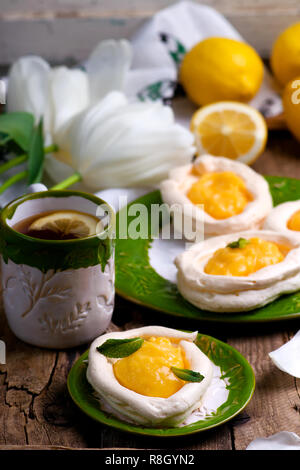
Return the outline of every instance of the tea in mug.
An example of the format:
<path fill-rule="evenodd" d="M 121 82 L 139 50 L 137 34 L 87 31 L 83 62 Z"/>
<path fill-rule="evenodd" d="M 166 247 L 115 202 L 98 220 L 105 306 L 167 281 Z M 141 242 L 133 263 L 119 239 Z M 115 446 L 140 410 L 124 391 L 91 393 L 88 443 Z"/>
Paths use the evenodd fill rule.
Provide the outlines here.
<path fill-rule="evenodd" d="M 97 217 L 89 214 L 73 210 L 58 210 L 54 211 L 43 212 L 27 218 L 23 219 L 13 226 L 13 229 L 25 235 L 35 238 L 47 240 L 68 240 L 84 238 L 94 235 L 101 230 L 101 223 Z"/>

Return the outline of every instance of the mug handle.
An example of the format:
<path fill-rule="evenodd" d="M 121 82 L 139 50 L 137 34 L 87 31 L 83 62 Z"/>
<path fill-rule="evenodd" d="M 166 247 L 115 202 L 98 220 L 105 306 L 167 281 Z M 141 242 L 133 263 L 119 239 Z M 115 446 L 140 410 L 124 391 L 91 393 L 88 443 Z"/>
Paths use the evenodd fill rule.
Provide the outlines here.
<path fill-rule="evenodd" d="M 33 183 L 35 184 L 31 184 L 27 189 L 27 192 L 28 194 L 33 193 L 47 191 L 48 189 L 44 184 L 38 183 Z"/>

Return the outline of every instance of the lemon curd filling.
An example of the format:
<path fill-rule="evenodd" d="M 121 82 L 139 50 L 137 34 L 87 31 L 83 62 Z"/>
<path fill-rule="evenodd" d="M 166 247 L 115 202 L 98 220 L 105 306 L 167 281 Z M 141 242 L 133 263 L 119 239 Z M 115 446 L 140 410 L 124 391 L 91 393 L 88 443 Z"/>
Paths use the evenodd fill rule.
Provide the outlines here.
<path fill-rule="evenodd" d="M 151 337 L 145 339 L 140 349 L 131 355 L 121 359 L 116 362 L 113 367 L 115 376 L 121 385 L 127 388 L 145 396 L 167 398 L 178 391 L 185 383 L 174 375 L 170 368 L 171 366 L 181 368 L 187 368 L 183 350 L 177 345 L 172 344 L 169 338 L 161 337 Z"/>
<path fill-rule="evenodd" d="M 300 231 L 300 210 L 299 210 L 293 214 L 288 221 L 287 226 L 288 229 L 296 231 Z"/>
<path fill-rule="evenodd" d="M 215 275 L 240 276 L 247 276 L 267 266 L 281 262 L 290 249 L 289 247 L 258 238 L 250 238 L 245 246 L 236 248 L 227 247 L 217 250 L 209 260 L 204 268 L 204 272 L 208 274 Z"/>
<path fill-rule="evenodd" d="M 225 219 L 238 214 L 242 213 L 247 204 L 252 200 L 250 193 L 248 193 L 244 180 L 231 171 L 226 171 L 222 172 L 207 173 L 201 176 L 198 181 L 193 184 L 188 191 L 187 196 L 193 204 L 204 204 L 204 211 L 216 219 Z"/>

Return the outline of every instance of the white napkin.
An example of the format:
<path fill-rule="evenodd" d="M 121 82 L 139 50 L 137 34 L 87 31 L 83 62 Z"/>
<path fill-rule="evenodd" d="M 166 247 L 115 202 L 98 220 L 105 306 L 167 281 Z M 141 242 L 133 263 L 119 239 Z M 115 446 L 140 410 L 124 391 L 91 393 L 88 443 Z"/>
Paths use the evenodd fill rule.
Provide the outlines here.
<path fill-rule="evenodd" d="M 273 351 L 269 353 L 269 356 L 277 367 L 281 370 L 295 377 L 300 378 L 300 329 L 292 339 L 278 349 Z"/>
<path fill-rule="evenodd" d="M 160 99 L 165 102 L 170 102 L 176 93 L 178 68 L 185 52 L 197 43 L 205 38 L 213 36 L 225 37 L 243 41 L 243 39 L 231 24 L 219 13 L 211 7 L 183 1 L 160 11 L 156 14 L 137 31 L 131 39 L 133 50 L 133 61 L 132 68 L 129 72 L 126 88 L 128 96 L 143 99 Z M 259 92 L 250 103 L 262 112 L 266 117 L 278 114 L 282 111 L 281 99 L 272 87 L 272 79 L 270 73 L 265 69 L 264 81 Z M 178 121 L 188 126 L 191 114 L 192 105 L 186 105 L 188 100 L 180 98 L 180 106 L 175 104 L 176 98 L 172 103 Z"/>
<path fill-rule="evenodd" d="M 282 431 L 266 438 L 258 438 L 252 441 L 245 450 L 300 450 L 300 438 L 297 434 L 290 432 L 286 431 Z"/>

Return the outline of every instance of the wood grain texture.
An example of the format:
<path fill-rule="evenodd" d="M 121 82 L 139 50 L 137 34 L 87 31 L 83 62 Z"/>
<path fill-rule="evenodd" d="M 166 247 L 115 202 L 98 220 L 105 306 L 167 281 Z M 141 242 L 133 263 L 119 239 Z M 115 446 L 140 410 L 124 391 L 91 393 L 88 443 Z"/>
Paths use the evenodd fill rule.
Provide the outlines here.
<path fill-rule="evenodd" d="M 291 177 L 300 179 L 300 143 L 295 139 L 291 135 L 288 131 L 269 131 L 268 143 L 265 151 L 253 165 L 254 169 L 262 174 Z"/>
<path fill-rule="evenodd" d="M 242 426 L 238 421 L 233 430 L 233 447 L 239 450 L 244 450 L 252 440 L 259 437 L 266 437 L 282 430 L 292 431 L 300 435 L 300 381 L 279 370 L 268 357 L 268 353 L 279 347 L 291 338 L 299 328 L 300 324 L 298 319 L 290 324 L 272 325 L 258 325 L 247 329 L 248 333 L 239 328 L 234 337 L 229 334 L 228 343 L 238 349 L 248 360 L 254 369 L 256 380 L 256 388 L 253 398 L 246 409 L 247 419 L 242 421 Z M 294 139 L 288 131 L 270 131 L 267 147 L 265 151 L 253 165 L 254 169 L 262 174 L 286 176 L 300 179 L 300 143 Z"/>
<path fill-rule="evenodd" d="M 258 326 L 257 333 L 253 336 L 246 336 L 242 335 L 237 338 L 229 338 L 228 342 L 242 353 L 248 360 L 254 369 L 256 380 L 256 389 L 253 399 L 247 407 L 247 412 L 249 419 L 240 426 L 234 426 L 234 445 L 237 450 L 244 450 L 252 440 L 259 437 L 266 437 L 281 431 L 290 431 L 299 434 L 300 430 L 300 398 L 299 391 L 300 381 L 281 371 L 276 367 L 268 356 L 268 353 L 280 347 L 293 336 L 294 331 L 290 334 L 281 331 L 269 332 L 261 334 Z"/>
<path fill-rule="evenodd" d="M 113 15 L 117 16 L 121 14 L 132 15 L 141 15 L 153 13 L 176 3 L 180 3 L 180 0 L 109 0 L 66 0 L 1 0 L 1 17 L 8 19 L 15 18 L 22 15 L 27 16 L 31 15 L 33 18 L 51 16 L 60 16 L 69 14 L 81 16 L 93 16 L 104 17 L 109 15 Z M 258 13 L 273 15 L 283 13 L 294 15 L 300 13 L 300 6 L 297 0 L 254 0 L 193 0 L 195 3 L 204 4 L 217 9 L 224 14 L 237 15 L 243 14 L 254 15 Z"/>
<path fill-rule="evenodd" d="M 9 0 L 3 0 L 1 4 L 0 21 L 0 64 L 8 64 L 23 54 L 36 54 L 41 55 L 52 62 L 63 62 L 67 60 L 75 62 L 84 60 L 99 41 L 110 37 L 115 38 L 130 37 L 143 23 L 154 15 L 159 10 L 175 3 L 177 0 L 112 0 L 108 2 L 104 0 L 52 0 L 48 1 L 32 0 L 17 0 L 13 2 Z M 252 44 L 264 58 L 269 55 L 273 42 L 279 32 L 294 22 L 300 19 L 300 3 L 295 0 L 287 0 L 283 2 L 279 0 L 254 0 L 250 1 L 240 0 L 207 0 L 203 2 L 198 0 L 198 3 L 203 3 L 216 9 L 225 16 L 250 44 Z"/>

